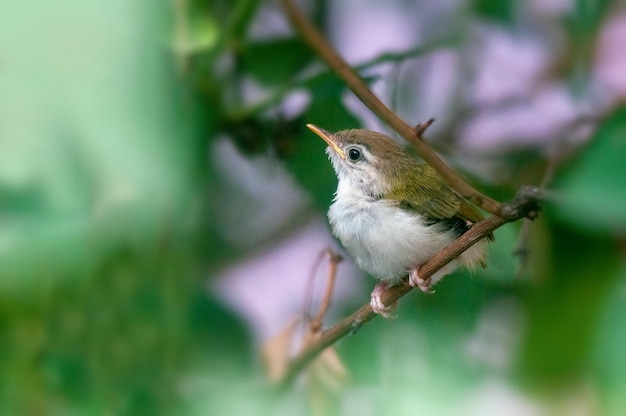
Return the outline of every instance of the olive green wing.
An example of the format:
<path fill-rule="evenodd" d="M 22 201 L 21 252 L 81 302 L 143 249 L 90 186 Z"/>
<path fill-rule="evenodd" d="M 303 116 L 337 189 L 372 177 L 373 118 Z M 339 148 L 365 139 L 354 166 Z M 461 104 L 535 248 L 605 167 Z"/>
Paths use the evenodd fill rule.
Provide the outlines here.
<path fill-rule="evenodd" d="M 424 164 L 416 168 L 397 176 L 407 180 L 392 180 L 392 190 L 385 195 L 386 198 L 397 201 L 400 205 L 418 212 L 423 215 L 435 219 L 443 219 L 456 217 L 470 223 L 474 223 L 482 220 L 483 216 L 477 208 L 451 188 L 445 181 L 431 166 Z"/>

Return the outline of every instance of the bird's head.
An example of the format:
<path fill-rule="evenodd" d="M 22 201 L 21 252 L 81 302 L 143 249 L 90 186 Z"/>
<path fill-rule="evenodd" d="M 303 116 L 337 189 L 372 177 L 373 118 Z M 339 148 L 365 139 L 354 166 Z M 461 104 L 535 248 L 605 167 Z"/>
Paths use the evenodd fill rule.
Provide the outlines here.
<path fill-rule="evenodd" d="M 345 130 L 334 133 L 325 130 L 312 124 L 306 126 L 324 140 L 329 145 L 326 150 L 339 181 L 339 188 L 348 187 L 352 190 L 359 190 L 369 196 L 376 197 L 387 193 L 408 172 L 416 165 L 415 159 L 408 155 L 401 145 L 386 135 L 365 129 L 359 129 Z"/>

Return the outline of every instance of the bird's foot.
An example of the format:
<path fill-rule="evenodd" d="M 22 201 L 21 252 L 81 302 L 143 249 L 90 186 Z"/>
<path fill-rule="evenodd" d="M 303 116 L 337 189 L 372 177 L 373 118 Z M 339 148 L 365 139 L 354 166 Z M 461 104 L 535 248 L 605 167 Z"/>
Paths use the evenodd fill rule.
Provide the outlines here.
<path fill-rule="evenodd" d="M 388 306 L 383 303 L 381 297 L 382 293 L 387 289 L 388 285 L 385 281 L 377 284 L 371 294 L 371 298 L 370 305 L 373 311 L 377 314 L 387 319 L 396 317 L 391 314 L 397 307 L 397 301 Z"/>
<path fill-rule="evenodd" d="M 412 269 L 409 274 L 409 284 L 413 287 L 418 287 L 422 292 L 430 294 L 435 293 L 431 288 L 432 282 L 430 277 L 423 279 L 419 276 L 418 272 L 419 266 Z"/>

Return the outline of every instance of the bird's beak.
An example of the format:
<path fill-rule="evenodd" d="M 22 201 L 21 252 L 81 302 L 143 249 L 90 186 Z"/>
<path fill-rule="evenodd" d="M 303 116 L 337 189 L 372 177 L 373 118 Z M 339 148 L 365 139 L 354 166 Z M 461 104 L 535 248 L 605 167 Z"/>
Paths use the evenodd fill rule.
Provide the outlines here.
<path fill-rule="evenodd" d="M 311 124 L 305 125 L 313 132 L 323 139 L 342 159 L 346 159 L 345 153 L 337 144 L 333 136 L 333 134 L 315 125 Z"/>

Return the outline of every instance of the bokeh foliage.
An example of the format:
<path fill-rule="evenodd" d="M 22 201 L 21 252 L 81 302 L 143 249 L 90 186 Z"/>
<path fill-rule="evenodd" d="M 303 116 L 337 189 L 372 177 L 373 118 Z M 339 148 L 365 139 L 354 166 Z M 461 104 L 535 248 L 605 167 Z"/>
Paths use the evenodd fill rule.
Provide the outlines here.
<path fill-rule="evenodd" d="M 331 130 L 360 126 L 359 118 L 345 106 L 346 87 L 333 75 L 316 64 L 316 58 L 295 34 L 260 40 L 250 33 L 265 1 L 113 1 L 96 3 L 62 0 L 35 8 L 24 2 L 9 0 L 0 4 L 0 412 L 8 414 L 124 414 L 191 413 L 206 414 L 305 413 L 309 397 L 299 388 L 275 397 L 264 383 L 250 327 L 205 290 L 218 267 L 242 260 L 250 252 L 231 243 L 220 231 L 215 205 L 244 190 L 234 188 L 225 195 L 214 195 L 221 176 L 209 157 L 219 137 L 228 137 L 246 158 L 269 157 L 293 176 L 312 201 L 312 212 L 321 213 L 330 202 L 336 181 L 321 147 L 302 127 L 309 121 Z M 520 224 L 510 224 L 497 231 L 489 268 L 471 275 L 463 271 L 443 281 L 431 297 L 419 294 L 405 298 L 396 321 L 376 320 L 337 347 L 352 375 L 352 383 L 331 398 L 328 409 L 355 413 L 369 405 L 377 413 L 411 414 L 414 409 L 455 412 L 455 400 L 488 379 L 504 380 L 539 401 L 578 395 L 581 389 L 595 397 L 601 414 L 617 414 L 626 404 L 625 332 L 620 318 L 624 313 L 626 202 L 622 161 L 626 159 L 626 108 L 621 105 L 601 120 L 589 143 L 557 169 L 553 196 L 527 238 L 530 255 L 523 269 L 513 253 L 518 243 Z M 565 26 L 573 49 L 559 76 L 579 83 L 588 74 L 589 42 L 576 49 L 576 40 L 596 34 L 612 2 L 579 2 Z M 485 19 L 512 28 L 520 2 L 474 1 L 466 11 L 468 19 Z M 531 152 L 532 163 L 523 163 L 521 153 L 500 156 L 511 161 L 509 176 L 538 182 L 547 163 L 538 152 Z M 280 103 L 295 91 L 307 93 L 308 100 L 300 112 L 286 114 Z M 496 195 L 513 195 L 518 183 L 476 183 Z M 256 83 L 267 92 L 259 101 L 247 99 L 246 84 Z M 372 59 L 371 66 L 398 60 L 386 55 Z M 407 58 L 430 52 L 428 45 Z M 337 305 L 346 313 L 358 305 Z M 323 17 L 322 3 L 312 12 Z"/>

